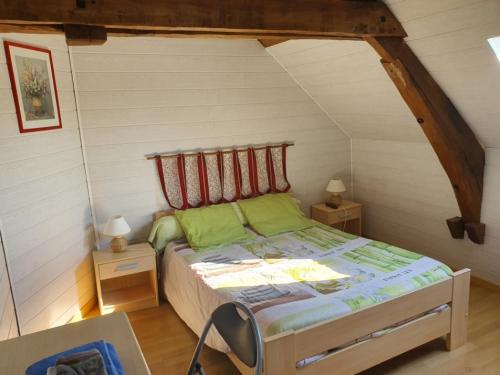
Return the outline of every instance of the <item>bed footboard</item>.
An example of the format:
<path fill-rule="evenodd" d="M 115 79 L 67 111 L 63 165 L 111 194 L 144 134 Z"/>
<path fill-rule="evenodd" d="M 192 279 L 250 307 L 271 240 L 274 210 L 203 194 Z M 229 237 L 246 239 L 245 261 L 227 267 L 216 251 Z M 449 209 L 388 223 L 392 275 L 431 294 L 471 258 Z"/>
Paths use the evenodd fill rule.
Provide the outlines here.
<path fill-rule="evenodd" d="M 452 300 L 451 305 L 452 309 L 451 316 L 451 326 L 450 331 L 447 336 L 447 349 L 451 351 L 465 344 L 467 340 L 467 326 L 469 309 L 470 275 L 470 269 L 464 269 L 453 274 L 453 281 Z"/>
<path fill-rule="evenodd" d="M 362 309 L 347 315 L 298 330 L 286 332 L 264 339 L 264 371 L 266 375 L 310 375 L 328 372 L 335 368 L 335 374 L 354 374 L 442 336 L 447 336 L 447 348 L 452 351 L 466 343 L 470 274 L 469 268 L 454 273 L 451 279 L 445 280 L 386 302 Z M 431 310 L 444 304 L 449 304 L 451 308 L 442 312 L 426 315 L 402 325 L 382 336 L 357 343 L 336 351 L 309 365 L 302 368 L 296 368 L 296 362 L 355 340 L 382 329 Z M 238 366 L 242 374 L 252 373 Z"/>

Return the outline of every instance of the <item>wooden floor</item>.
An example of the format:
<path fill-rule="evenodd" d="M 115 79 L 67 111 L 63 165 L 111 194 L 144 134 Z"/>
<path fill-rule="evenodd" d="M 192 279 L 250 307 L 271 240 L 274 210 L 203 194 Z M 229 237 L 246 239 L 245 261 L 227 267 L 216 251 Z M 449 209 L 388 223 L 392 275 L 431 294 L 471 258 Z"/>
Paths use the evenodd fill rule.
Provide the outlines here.
<path fill-rule="evenodd" d="M 364 372 L 363 375 L 380 374 L 438 374 L 443 375 L 454 374 L 500 374 L 500 289 L 474 280 L 471 290 L 471 298 L 469 328 L 469 343 L 453 352 L 444 351 L 444 340 L 437 340 Z M 130 313 L 128 315 L 147 361 L 153 375 L 184 375 L 198 339 L 175 313 L 169 305 L 165 303 L 159 307 Z M 206 348 L 203 353 L 202 360 L 207 375 L 235 375 L 239 374 L 227 357 L 219 352 Z"/>

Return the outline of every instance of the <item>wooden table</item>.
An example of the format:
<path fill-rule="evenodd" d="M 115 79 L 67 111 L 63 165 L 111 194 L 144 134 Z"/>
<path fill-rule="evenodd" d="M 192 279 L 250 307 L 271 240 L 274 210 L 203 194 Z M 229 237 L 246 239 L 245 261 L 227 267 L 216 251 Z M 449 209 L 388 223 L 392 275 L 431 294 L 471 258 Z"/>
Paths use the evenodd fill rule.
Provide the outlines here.
<path fill-rule="evenodd" d="M 151 375 L 131 326 L 125 313 L 120 312 L 58 327 L 0 342 L 0 374 L 22 375 L 29 366 L 41 359 L 71 348 L 102 339 L 113 344 L 115 347 L 126 374 L 143 375 Z"/>

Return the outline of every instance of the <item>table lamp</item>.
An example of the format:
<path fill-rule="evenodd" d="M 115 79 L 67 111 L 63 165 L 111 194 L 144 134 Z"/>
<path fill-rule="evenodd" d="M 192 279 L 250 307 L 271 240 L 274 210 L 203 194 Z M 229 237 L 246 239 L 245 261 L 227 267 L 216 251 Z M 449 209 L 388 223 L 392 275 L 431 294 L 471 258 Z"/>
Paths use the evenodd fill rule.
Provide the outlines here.
<path fill-rule="evenodd" d="M 111 248 L 113 252 L 121 252 L 126 250 L 128 244 L 127 240 L 123 236 L 129 233 L 131 229 L 123 217 L 124 216 L 115 216 L 109 219 L 104 229 L 103 234 L 113 238 L 111 242 Z"/>
<path fill-rule="evenodd" d="M 342 197 L 341 193 L 345 192 L 346 190 L 345 186 L 342 180 L 338 179 L 340 180 L 330 180 L 327 186 L 326 191 L 330 194 L 330 198 L 328 202 L 326 203 L 328 207 L 334 208 L 338 208 L 342 203 Z"/>

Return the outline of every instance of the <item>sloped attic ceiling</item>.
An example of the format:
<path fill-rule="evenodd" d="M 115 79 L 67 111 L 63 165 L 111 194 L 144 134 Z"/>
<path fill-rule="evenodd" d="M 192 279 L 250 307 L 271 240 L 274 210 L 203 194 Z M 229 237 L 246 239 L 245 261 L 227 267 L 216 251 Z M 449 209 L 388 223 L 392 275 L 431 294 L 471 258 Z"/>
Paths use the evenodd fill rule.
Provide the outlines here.
<path fill-rule="evenodd" d="M 500 117 L 500 64 L 489 47 L 487 38 L 500 35 L 500 2 L 496 0 L 468 1 L 460 0 L 437 1 L 432 0 L 386 0 L 388 5 L 402 23 L 409 35 L 407 42 L 451 99 L 485 147 L 500 147 L 500 130 L 497 122 Z M 333 119 L 354 138 L 365 139 L 428 142 L 413 116 L 379 62 L 380 58 L 368 43 L 355 41 L 334 41 L 301 40 L 284 42 L 267 49 Z"/>
<path fill-rule="evenodd" d="M 442 260 L 456 268 L 471 267 L 475 276 L 500 284 L 500 255 L 498 251 L 500 240 L 499 200 L 500 178 L 500 65 L 486 42 L 489 37 L 500 36 L 500 0 L 388 0 L 387 3 L 408 32 L 407 42 L 452 101 L 486 149 L 486 162 L 481 222 L 486 224 L 486 243 L 479 249 L 471 242 L 455 240 L 450 237 L 444 218 L 460 215 L 451 185 L 436 155 L 412 114 L 380 63 L 378 56 L 366 42 L 304 40 L 282 43 L 267 49 L 289 72 L 297 81 L 352 138 L 354 198 L 363 204 L 364 215 L 363 230 L 365 235 L 415 250 Z"/>

